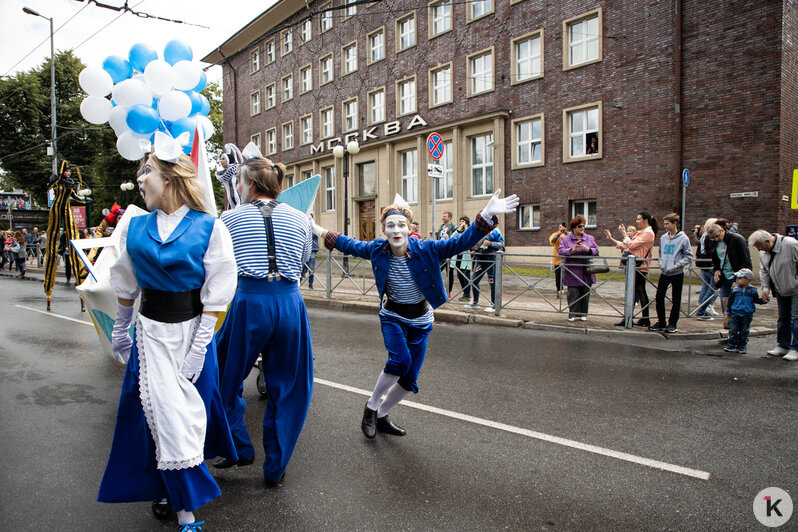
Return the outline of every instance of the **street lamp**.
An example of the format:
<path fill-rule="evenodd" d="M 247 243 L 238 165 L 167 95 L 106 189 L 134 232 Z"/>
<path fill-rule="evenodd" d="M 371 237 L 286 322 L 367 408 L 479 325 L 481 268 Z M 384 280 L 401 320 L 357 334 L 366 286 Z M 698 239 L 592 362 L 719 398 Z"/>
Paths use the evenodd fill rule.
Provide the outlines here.
<path fill-rule="evenodd" d="M 23 12 L 27 14 L 35 16 L 49 20 L 50 26 L 51 58 L 51 131 L 52 165 L 52 175 L 58 175 L 57 155 L 56 124 L 56 106 L 55 83 L 54 47 L 53 19 L 42 15 L 34 10 L 27 7 L 23 7 Z M 50 154 L 48 149 L 48 156 Z"/>
<path fill-rule="evenodd" d="M 348 188 L 349 166 L 349 155 L 355 155 L 359 153 L 360 149 L 358 142 L 353 140 L 346 145 L 345 149 L 343 145 L 336 145 L 333 150 L 333 156 L 339 159 L 343 158 L 344 197 L 344 219 L 343 234 L 348 236 L 348 227 L 349 223 L 348 208 Z"/>

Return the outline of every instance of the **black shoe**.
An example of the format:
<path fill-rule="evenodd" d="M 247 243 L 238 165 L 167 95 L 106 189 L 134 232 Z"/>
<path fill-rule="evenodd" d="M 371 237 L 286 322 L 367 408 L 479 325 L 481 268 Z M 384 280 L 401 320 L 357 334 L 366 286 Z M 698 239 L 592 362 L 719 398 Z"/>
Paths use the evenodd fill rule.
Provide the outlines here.
<path fill-rule="evenodd" d="M 656 323 L 656 324 L 649 326 L 649 330 L 652 331 L 658 332 L 663 331 L 667 328 L 667 325 L 662 323 Z"/>
<path fill-rule="evenodd" d="M 382 433 L 399 436 L 403 436 L 406 434 L 406 430 L 396 425 L 389 419 L 388 415 L 381 418 L 377 418 L 376 424 L 377 430 Z"/>
<path fill-rule="evenodd" d="M 640 318 L 635 324 L 635 325 L 643 327 L 649 327 L 650 325 L 650 320 L 646 318 Z"/>
<path fill-rule="evenodd" d="M 376 424 L 377 420 L 376 415 L 378 411 L 370 409 L 366 404 L 364 411 L 361 428 L 365 436 L 370 439 L 374 439 L 376 435 L 377 428 Z"/>
<path fill-rule="evenodd" d="M 237 465 L 237 466 L 241 467 L 250 465 L 254 463 L 254 454 L 252 457 L 242 458 L 237 461 L 233 461 L 226 458 L 223 458 L 217 462 L 213 463 L 213 467 L 217 469 L 223 469 L 230 468 Z"/>
<path fill-rule="evenodd" d="M 614 324 L 614 326 L 619 327 L 623 327 L 626 325 L 625 320 L 622 320 Z"/>
<path fill-rule="evenodd" d="M 165 520 L 169 518 L 173 512 L 172 506 L 168 499 L 164 498 L 152 502 L 152 509 L 153 515 L 157 518 L 161 520 Z"/>
<path fill-rule="evenodd" d="M 669 325 L 663 330 L 667 333 L 672 334 L 678 332 L 678 330 L 676 326 L 674 325 Z"/>
<path fill-rule="evenodd" d="M 280 479 L 276 481 L 271 481 L 267 479 L 264 476 L 264 482 L 265 486 L 269 487 L 273 487 L 277 486 L 283 482 L 285 476 L 285 472 L 284 472 Z"/>

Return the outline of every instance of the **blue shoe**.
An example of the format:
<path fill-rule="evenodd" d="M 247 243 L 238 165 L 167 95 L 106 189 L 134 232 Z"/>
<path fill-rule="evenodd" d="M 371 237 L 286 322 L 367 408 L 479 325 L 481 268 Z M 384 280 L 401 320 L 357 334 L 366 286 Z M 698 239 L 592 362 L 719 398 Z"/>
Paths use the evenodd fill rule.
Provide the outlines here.
<path fill-rule="evenodd" d="M 747 350 L 746 347 L 741 347 L 737 349 L 737 352 L 741 354 L 747 354 Z"/>
<path fill-rule="evenodd" d="M 204 523 L 204 521 L 197 522 L 179 525 L 175 530 L 175 532 L 202 532 L 203 529 L 202 526 Z"/>
<path fill-rule="evenodd" d="M 738 352 L 736 348 L 726 345 L 728 346 L 724 347 L 724 351 L 729 352 Z"/>

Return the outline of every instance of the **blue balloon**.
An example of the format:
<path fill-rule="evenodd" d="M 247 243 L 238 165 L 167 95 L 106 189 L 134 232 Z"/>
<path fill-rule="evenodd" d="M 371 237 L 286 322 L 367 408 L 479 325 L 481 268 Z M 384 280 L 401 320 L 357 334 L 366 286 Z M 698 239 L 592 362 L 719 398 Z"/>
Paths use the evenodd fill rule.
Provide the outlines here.
<path fill-rule="evenodd" d="M 143 73 L 147 65 L 152 61 L 158 59 L 158 53 L 151 47 L 143 43 L 137 43 L 132 46 L 129 52 L 129 61 L 136 70 Z"/>
<path fill-rule="evenodd" d="M 188 144 L 188 151 L 185 153 L 189 153 L 192 145 L 196 126 L 196 118 L 191 118 L 187 117 L 185 118 L 181 118 L 175 121 L 171 124 L 170 131 L 173 137 L 176 138 L 181 134 L 187 132 L 191 135 Z M 183 150 L 185 151 L 185 145 Z"/>
<path fill-rule="evenodd" d="M 160 98 L 156 97 L 153 97 L 151 106 L 152 108 L 157 110 L 158 106 L 158 101 L 159 103 Z"/>
<path fill-rule="evenodd" d="M 191 47 L 179 40 L 172 40 L 167 43 L 164 49 L 164 60 L 168 63 L 173 66 L 178 62 L 184 60 L 191 61 L 193 57 L 193 53 Z"/>
<path fill-rule="evenodd" d="M 210 104 L 208 100 L 204 95 L 200 94 L 200 96 L 202 99 L 202 109 L 200 110 L 200 114 L 204 116 L 208 116 L 210 109 Z"/>
<path fill-rule="evenodd" d="M 108 56 L 103 62 L 102 68 L 107 72 L 108 72 L 115 84 L 131 77 L 133 73 L 133 68 L 129 61 L 119 56 Z"/>
<path fill-rule="evenodd" d="M 160 123 L 158 113 L 152 107 L 141 104 L 136 104 L 129 109 L 126 118 L 126 122 L 129 128 L 138 134 L 152 134 L 157 130 Z"/>
<path fill-rule="evenodd" d="M 206 87 L 207 83 L 207 77 L 205 72 L 204 69 L 201 73 L 200 80 L 198 84 L 192 90 L 197 92 L 201 92 Z"/>
<path fill-rule="evenodd" d="M 191 109 L 188 116 L 194 116 L 200 112 L 202 108 L 202 96 L 198 92 L 191 90 L 193 91 L 184 91 L 188 96 L 191 102 Z"/>

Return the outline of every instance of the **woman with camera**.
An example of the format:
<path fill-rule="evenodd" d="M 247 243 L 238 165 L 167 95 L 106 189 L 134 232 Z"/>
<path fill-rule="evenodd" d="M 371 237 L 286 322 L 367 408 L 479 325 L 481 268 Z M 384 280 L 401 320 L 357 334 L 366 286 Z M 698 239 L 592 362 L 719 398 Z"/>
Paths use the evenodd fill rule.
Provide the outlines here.
<path fill-rule="evenodd" d="M 563 284 L 567 287 L 567 297 L 569 308 L 569 321 L 573 322 L 577 318 L 585 322 L 589 307 L 590 287 L 596 282 L 595 275 L 587 273 L 586 268 L 589 257 L 598 256 L 599 252 L 595 239 L 585 232 L 586 219 L 579 214 L 569 222 L 571 232 L 561 238 L 557 254 L 565 256 L 562 275 Z"/>

